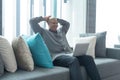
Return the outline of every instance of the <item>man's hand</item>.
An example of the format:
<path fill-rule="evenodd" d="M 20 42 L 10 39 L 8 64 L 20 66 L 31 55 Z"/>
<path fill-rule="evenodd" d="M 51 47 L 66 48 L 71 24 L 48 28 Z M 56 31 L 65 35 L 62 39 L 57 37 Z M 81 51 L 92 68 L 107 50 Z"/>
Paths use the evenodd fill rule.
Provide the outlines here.
<path fill-rule="evenodd" d="M 44 18 L 46 22 L 48 22 L 50 17 L 52 16 L 45 16 Z"/>

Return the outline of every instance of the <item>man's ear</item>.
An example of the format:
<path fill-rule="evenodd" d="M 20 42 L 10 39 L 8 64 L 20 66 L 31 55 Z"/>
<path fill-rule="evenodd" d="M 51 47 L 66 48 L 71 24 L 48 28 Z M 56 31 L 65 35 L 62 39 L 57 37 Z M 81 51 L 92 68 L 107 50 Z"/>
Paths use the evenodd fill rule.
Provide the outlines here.
<path fill-rule="evenodd" d="M 48 25 L 50 23 L 50 19 L 48 19 L 47 21 Z"/>
<path fill-rule="evenodd" d="M 49 25 L 49 21 L 47 21 L 48 26 Z"/>

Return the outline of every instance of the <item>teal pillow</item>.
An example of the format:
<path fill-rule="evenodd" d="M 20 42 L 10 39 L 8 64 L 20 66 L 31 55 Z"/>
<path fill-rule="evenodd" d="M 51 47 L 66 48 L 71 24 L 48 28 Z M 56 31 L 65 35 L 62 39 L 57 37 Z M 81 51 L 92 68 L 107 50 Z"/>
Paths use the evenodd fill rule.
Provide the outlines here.
<path fill-rule="evenodd" d="M 32 54 L 34 62 L 35 65 L 40 67 L 53 68 L 53 65 L 49 50 L 48 49 L 43 39 L 39 33 L 37 33 L 33 35 L 27 38 L 26 39 L 24 35 L 23 39 L 24 37 L 24 40 L 26 40 Z"/>

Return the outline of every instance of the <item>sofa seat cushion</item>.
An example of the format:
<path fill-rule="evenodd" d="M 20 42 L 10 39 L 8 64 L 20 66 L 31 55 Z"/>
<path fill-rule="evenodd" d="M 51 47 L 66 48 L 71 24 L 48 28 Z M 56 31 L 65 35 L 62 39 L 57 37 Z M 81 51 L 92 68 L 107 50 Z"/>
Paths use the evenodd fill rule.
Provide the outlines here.
<path fill-rule="evenodd" d="M 35 67 L 35 70 L 30 72 L 28 71 L 22 70 L 18 70 L 14 73 L 9 73 L 7 72 L 6 71 L 4 75 L 0 77 L 0 80 L 70 80 L 69 75 L 69 69 L 61 67 L 59 67 L 55 66 L 55 67 L 50 69 L 46 68 L 43 68 Z"/>
<path fill-rule="evenodd" d="M 100 74 L 101 78 L 104 79 L 110 76 L 112 76 L 120 74 L 120 60 L 108 58 L 96 58 L 95 61 L 96 64 Z"/>

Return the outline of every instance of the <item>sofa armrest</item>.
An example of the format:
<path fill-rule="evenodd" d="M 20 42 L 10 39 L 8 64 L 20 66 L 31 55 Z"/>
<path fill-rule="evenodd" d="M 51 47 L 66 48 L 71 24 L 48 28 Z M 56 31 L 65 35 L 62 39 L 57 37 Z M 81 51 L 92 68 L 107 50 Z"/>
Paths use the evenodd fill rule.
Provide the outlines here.
<path fill-rule="evenodd" d="M 106 48 L 106 56 L 109 58 L 120 59 L 120 48 Z"/>

